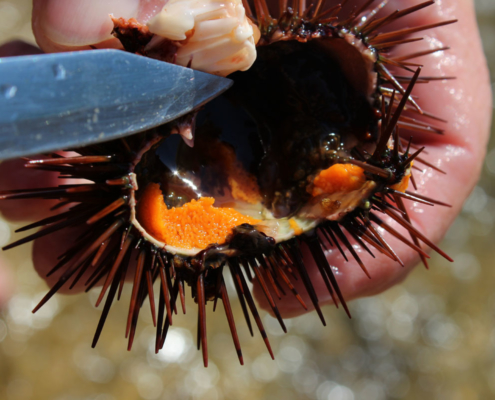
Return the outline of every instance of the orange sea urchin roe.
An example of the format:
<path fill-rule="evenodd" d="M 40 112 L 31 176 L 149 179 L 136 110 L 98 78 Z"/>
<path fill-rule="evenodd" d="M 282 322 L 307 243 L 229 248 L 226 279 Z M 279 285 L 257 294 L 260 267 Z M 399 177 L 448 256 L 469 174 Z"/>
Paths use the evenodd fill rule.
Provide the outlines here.
<path fill-rule="evenodd" d="M 393 189 L 404 193 L 407 189 L 409 185 L 409 181 L 411 176 L 411 174 L 407 174 L 409 175 L 405 175 L 400 182 L 392 186 L 389 186 Z"/>
<path fill-rule="evenodd" d="M 259 192 L 259 188 L 256 181 L 254 177 L 241 169 L 237 169 L 234 174 L 230 175 L 228 178 L 228 182 L 230 186 L 231 190 L 232 197 L 237 200 L 241 200 L 251 204 L 258 204 L 261 200 L 261 196 Z"/>
<path fill-rule="evenodd" d="M 261 200 L 261 196 L 259 192 L 259 188 L 255 177 L 244 169 L 237 159 L 234 151 L 230 148 L 226 146 L 221 146 L 221 155 L 224 161 L 224 167 L 228 177 L 228 182 L 231 189 L 232 197 L 237 200 L 241 200 L 253 204 L 258 204 Z"/>
<path fill-rule="evenodd" d="M 329 168 L 320 172 L 316 177 L 313 183 L 312 193 L 313 197 L 325 193 L 348 192 L 359 189 L 364 184 L 366 180 L 363 169 L 357 166 L 350 164 L 335 164 Z"/>
<path fill-rule="evenodd" d="M 164 202 L 162 193 L 158 184 L 151 183 L 146 188 L 137 205 L 137 218 L 145 230 L 153 237 L 171 246 L 186 249 L 198 248 L 203 249 L 212 244 L 221 244 L 225 242 L 227 236 L 231 233 L 233 228 L 244 223 L 255 224 L 261 221 L 243 215 L 231 208 L 221 208 L 213 207 L 214 198 L 204 197 L 185 204 L 181 207 L 168 209 Z"/>

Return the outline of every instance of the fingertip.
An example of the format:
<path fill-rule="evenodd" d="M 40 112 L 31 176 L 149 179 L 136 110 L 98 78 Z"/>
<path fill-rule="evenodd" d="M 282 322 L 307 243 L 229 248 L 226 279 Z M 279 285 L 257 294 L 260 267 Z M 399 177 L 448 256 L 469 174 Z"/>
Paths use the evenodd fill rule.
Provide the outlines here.
<path fill-rule="evenodd" d="M 137 16 L 139 5 L 139 0 L 87 0 L 83 1 L 75 0 L 33 0 L 33 29 L 37 42 L 44 51 L 57 51 L 84 48 L 112 39 L 111 33 L 113 25 L 109 15 L 112 14 L 119 17 L 130 18 Z"/>

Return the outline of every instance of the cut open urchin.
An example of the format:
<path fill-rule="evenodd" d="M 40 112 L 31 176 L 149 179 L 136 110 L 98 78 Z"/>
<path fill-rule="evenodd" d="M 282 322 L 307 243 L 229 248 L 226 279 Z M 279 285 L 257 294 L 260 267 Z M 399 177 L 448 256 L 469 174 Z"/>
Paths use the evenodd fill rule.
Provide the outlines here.
<path fill-rule="evenodd" d="M 252 317 L 273 357 L 273 353 L 247 282 L 256 279 L 284 332 L 285 326 L 276 304 L 286 296 L 295 296 L 304 308 L 308 308 L 292 282 L 301 280 L 321 320 L 325 323 L 314 287 L 304 264 L 300 246 L 303 242 L 309 249 L 335 305 L 340 304 L 349 312 L 324 251 L 334 245 L 346 260 L 349 255 L 370 276 L 355 246 L 371 254 L 375 251 L 401 264 L 401 260 L 381 234 L 384 230 L 417 252 L 426 265 L 425 244 L 449 259 L 447 255 L 412 225 L 403 201 L 446 205 L 407 189 L 410 181 L 414 186 L 413 163 L 429 165 L 411 139 L 402 140 L 398 130 L 443 133 L 431 123 L 441 120 L 421 109 L 412 93 L 416 84 L 436 79 L 420 76 L 421 67 L 409 60 L 446 49 L 432 49 L 394 58 L 389 50 L 416 41 L 408 35 L 456 21 L 385 31 L 395 21 L 433 4 L 433 0 L 385 15 L 382 9 L 386 3 L 369 0 L 343 12 L 343 4 L 328 7 L 323 0 L 310 5 L 304 0 L 281 0 L 277 12 L 273 14 L 264 0 L 255 0 L 253 9 L 246 1 L 172 0 L 145 27 L 134 20 L 114 19 L 114 34 L 128 51 L 229 77 L 234 81 L 233 88 L 198 111 L 168 124 L 128 138 L 74 150 L 78 155 L 49 154 L 46 158 L 27 161 L 26 168 L 59 172 L 62 179 L 80 179 L 84 182 L 50 188 L 4 192 L 0 196 L 4 200 L 34 198 L 59 200 L 56 214 L 19 230 L 43 229 L 3 248 L 8 249 L 68 227 L 86 227 L 74 245 L 61 255 L 49 274 L 63 270 L 60 278 L 33 311 L 40 309 L 64 284 L 72 288 L 89 271 L 94 271 L 85 283 L 87 290 L 103 283 L 97 306 L 106 298 L 94 340 L 95 346 L 115 297 L 119 298 L 128 272 L 134 273 L 126 333 L 131 348 L 142 303 L 148 297 L 156 329 L 156 352 L 162 348 L 179 302 L 185 312 L 185 287 L 189 285 L 198 308 L 198 339 L 207 366 L 206 301 L 222 301 L 240 363 L 244 362 L 222 271 L 229 269 L 248 328 L 253 335 Z M 385 222 L 391 219 L 408 231 L 408 238 Z"/>

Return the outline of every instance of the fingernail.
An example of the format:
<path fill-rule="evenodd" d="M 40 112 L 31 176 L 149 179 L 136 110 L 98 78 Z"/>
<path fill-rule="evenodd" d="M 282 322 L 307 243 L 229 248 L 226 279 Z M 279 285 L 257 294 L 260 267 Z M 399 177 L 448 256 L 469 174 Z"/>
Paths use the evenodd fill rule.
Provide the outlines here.
<path fill-rule="evenodd" d="M 39 24 L 44 35 L 50 40 L 60 45 L 69 46 L 84 46 L 98 43 L 111 38 L 111 32 L 114 26 L 109 16 L 111 13 L 116 17 L 131 18 L 137 16 L 139 4 L 139 0 L 35 0 L 33 13 L 39 14 L 34 16 L 35 23 Z"/>

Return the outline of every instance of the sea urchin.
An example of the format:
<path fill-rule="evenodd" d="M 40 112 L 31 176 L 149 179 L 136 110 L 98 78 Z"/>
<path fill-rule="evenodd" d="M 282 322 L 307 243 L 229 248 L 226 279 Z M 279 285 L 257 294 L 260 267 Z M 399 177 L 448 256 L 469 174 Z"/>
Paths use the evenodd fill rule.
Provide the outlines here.
<path fill-rule="evenodd" d="M 3 192 L 0 199 L 58 199 L 57 214 L 20 229 L 44 228 L 4 248 L 8 249 L 70 226 L 85 227 L 73 246 L 63 253 L 49 274 L 62 270 L 61 277 L 33 311 L 37 310 L 64 285 L 74 286 L 88 271 L 93 271 L 85 283 L 88 290 L 103 281 L 97 305 L 107 296 L 92 346 L 97 342 L 114 298 L 119 298 L 131 264 L 134 274 L 126 334 L 131 349 L 141 305 L 148 296 L 156 330 L 156 352 L 163 347 L 179 299 L 185 313 L 185 285 L 189 285 L 198 308 L 198 340 L 207 366 L 206 302 L 222 300 L 239 360 L 244 363 L 223 274 L 224 268 L 229 268 L 248 328 L 253 335 L 250 312 L 273 358 L 273 354 L 247 282 L 256 279 L 282 328 L 286 329 L 275 300 L 292 293 L 307 308 L 292 281 L 300 278 L 321 320 L 325 323 L 313 285 L 306 270 L 300 248 L 301 244 L 308 247 L 335 305 L 341 304 L 349 312 L 324 250 L 335 245 L 345 259 L 349 253 L 369 276 L 354 246 L 359 246 L 373 256 L 372 249 L 401 264 L 401 260 L 380 233 L 380 227 L 418 253 L 425 264 L 427 255 L 419 242 L 450 258 L 411 224 L 403 200 L 446 205 L 407 190 L 416 162 L 435 168 L 421 157 L 422 149 L 402 139 L 398 130 L 443 133 L 429 122 L 440 119 L 422 110 L 411 93 L 415 85 L 438 78 L 420 76 L 421 67 L 409 60 L 446 49 L 442 47 L 393 58 L 389 50 L 419 40 L 408 35 L 456 21 L 383 32 L 393 23 L 434 3 L 429 1 L 382 16 L 386 1 L 368 0 L 349 11 L 349 5 L 326 6 L 324 0 L 309 5 L 305 0 L 280 0 L 277 13 L 272 13 L 264 0 L 254 0 L 254 13 L 247 1 L 171 0 L 146 27 L 133 20 L 114 19 L 114 34 L 126 50 L 234 79 L 233 88 L 198 112 L 168 124 L 122 140 L 76 149 L 77 157 L 55 153 L 26 163 L 27 168 L 59 172 L 61 179 L 81 179 L 85 182 L 50 188 Z M 410 232 L 408 239 L 382 219 L 384 214 Z M 155 305 L 155 281 L 159 282 L 158 306 Z M 391 70 L 405 70 L 405 76 L 394 74 Z"/>

